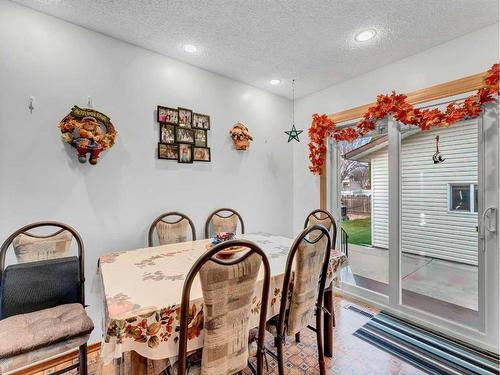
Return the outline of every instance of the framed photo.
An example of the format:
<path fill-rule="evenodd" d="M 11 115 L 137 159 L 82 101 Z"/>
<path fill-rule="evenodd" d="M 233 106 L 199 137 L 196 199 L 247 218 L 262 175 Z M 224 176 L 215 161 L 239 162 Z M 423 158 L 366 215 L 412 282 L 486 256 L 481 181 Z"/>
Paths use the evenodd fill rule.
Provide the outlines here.
<path fill-rule="evenodd" d="M 179 156 L 179 146 L 175 144 L 170 144 L 158 143 L 158 159 L 160 159 L 177 160 Z"/>
<path fill-rule="evenodd" d="M 210 117 L 207 115 L 200 114 L 196 113 L 193 113 L 193 117 L 192 128 L 197 129 L 202 129 L 209 130 L 210 128 Z"/>
<path fill-rule="evenodd" d="M 177 109 L 170 108 L 161 106 L 157 106 L 157 121 L 160 123 L 172 124 L 177 125 L 178 123 L 178 113 Z"/>
<path fill-rule="evenodd" d="M 178 161 L 180 163 L 193 163 L 193 146 L 188 144 L 179 144 Z"/>
<path fill-rule="evenodd" d="M 160 124 L 160 141 L 161 143 L 174 144 L 175 142 L 175 125 L 169 124 Z"/>
<path fill-rule="evenodd" d="M 181 127 L 190 128 L 192 127 L 193 113 L 191 110 L 179 107 L 178 110 L 178 116 L 179 120 L 178 121 L 178 125 Z"/>
<path fill-rule="evenodd" d="M 194 161 L 210 162 L 211 161 L 211 157 L 210 148 L 208 147 L 194 147 L 193 150 L 194 157 L 193 158 Z"/>
<path fill-rule="evenodd" d="M 175 139 L 177 143 L 181 143 L 194 144 L 194 130 L 186 128 L 179 127 L 175 127 Z"/>
<path fill-rule="evenodd" d="M 207 147 L 207 132 L 206 130 L 198 129 L 194 129 L 194 145 L 198 147 Z"/>

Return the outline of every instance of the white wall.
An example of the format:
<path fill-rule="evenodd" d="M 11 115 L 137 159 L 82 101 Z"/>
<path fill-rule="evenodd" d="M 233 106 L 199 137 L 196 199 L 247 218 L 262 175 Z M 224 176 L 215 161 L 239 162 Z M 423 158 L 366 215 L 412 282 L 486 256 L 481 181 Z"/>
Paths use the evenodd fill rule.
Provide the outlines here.
<path fill-rule="evenodd" d="M 0 1 L 0 238 L 4 238 L 23 224 L 39 220 L 53 219 L 68 223 L 80 232 L 86 244 L 86 258 L 87 292 L 92 287 L 98 257 L 105 252 L 146 246 L 146 228 L 159 213 L 175 209 L 186 213 L 193 219 L 201 236 L 205 218 L 210 211 L 221 206 L 233 207 L 242 214 L 248 231 L 265 231 L 291 236 L 292 198 L 292 147 L 287 143 L 283 133 L 291 124 L 291 102 L 283 98 L 42 14 L 6 1 Z M 212 152 L 212 162 L 181 165 L 173 161 L 157 160 L 158 125 L 155 121 L 155 109 L 157 104 L 186 107 L 211 116 L 212 129 L 208 139 Z M 79 164 L 73 149 L 62 141 L 57 125 L 74 104 L 85 106 L 88 94 L 94 97 L 94 108 L 110 116 L 118 131 L 117 144 L 104 154 L 96 167 Z M 239 120 L 247 125 L 255 139 L 248 152 L 236 152 L 228 135 L 229 128 Z M 100 339 L 100 300 L 93 294 L 87 293 L 91 315 L 97 325 L 91 341 Z M 32 115 L 27 108 L 29 96 L 35 96 L 35 108 Z"/>
<path fill-rule="evenodd" d="M 393 89 L 401 93 L 408 92 L 482 72 L 490 68 L 492 64 L 499 60 L 499 25 L 495 24 L 415 55 L 335 85 L 321 91 L 302 98 L 295 103 L 297 128 L 308 129 L 311 122 L 312 113 L 329 114 L 373 102 L 378 94 L 390 93 Z M 305 215 L 319 205 L 319 178 L 312 175 L 308 169 L 309 162 L 306 136 L 300 144 L 294 144 L 294 230 L 301 228 Z"/>

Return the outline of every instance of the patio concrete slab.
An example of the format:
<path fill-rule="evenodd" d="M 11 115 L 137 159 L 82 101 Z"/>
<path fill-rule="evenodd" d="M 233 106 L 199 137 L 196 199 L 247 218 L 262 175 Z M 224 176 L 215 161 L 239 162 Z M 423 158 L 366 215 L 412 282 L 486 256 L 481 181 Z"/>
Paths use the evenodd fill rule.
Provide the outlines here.
<path fill-rule="evenodd" d="M 459 305 L 474 310 L 478 310 L 478 271 L 477 267 L 441 260 L 433 259 L 423 267 L 403 278 L 402 288 L 405 289 L 454 304 Z"/>
<path fill-rule="evenodd" d="M 478 305 L 478 272 L 477 267 L 453 262 L 413 255 L 403 254 L 402 259 L 403 289 L 477 311 Z M 352 274 L 387 284 L 388 280 L 388 250 L 349 244 L 349 263 Z M 347 276 L 344 282 L 353 282 L 354 278 Z"/>
<path fill-rule="evenodd" d="M 385 283 L 388 283 L 389 267 L 388 250 L 384 249 L 349 244 L 349 264 L 353 273 L 361 276 Z M 410 255 L 403 255 L 402 270 L 403 276 L 411 274 L 429 262 L 431 260 L 420 257 L 408 256 Z"/>

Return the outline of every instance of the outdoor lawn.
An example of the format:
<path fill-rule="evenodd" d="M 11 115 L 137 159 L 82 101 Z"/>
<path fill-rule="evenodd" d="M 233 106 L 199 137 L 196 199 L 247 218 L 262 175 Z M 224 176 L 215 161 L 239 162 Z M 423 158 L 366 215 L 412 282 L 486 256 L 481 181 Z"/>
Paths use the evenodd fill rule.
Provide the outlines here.
<path fill-rule="evenodd" d="M 347 242 L 352 244 L 367 245 L 371 245 L 371 218 L 365 218 L 363 219 L 358 219 L 343 221 L 342 223 L 342 227 L 347 233 L 349 237 Z"/>

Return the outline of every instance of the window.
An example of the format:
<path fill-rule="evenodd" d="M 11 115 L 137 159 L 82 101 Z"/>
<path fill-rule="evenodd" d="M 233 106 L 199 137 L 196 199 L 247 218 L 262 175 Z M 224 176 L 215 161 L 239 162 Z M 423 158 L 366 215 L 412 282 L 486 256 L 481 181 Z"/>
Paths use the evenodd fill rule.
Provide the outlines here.
<path fill-rule="evenodd" d="M 478 211 L 478 191 L 477 184 L 450 184 L 449 195 L 449 210 L 457 212 L 468 212 L 473 213 Z"/>

